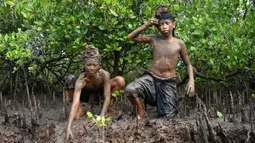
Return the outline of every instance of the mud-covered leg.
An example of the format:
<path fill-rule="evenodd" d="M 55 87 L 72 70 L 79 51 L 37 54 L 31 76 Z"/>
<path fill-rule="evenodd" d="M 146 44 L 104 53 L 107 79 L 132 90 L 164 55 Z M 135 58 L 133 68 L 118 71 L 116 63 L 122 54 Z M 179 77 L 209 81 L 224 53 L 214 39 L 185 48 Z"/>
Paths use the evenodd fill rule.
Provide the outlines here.
<path fill-rule="evenodd" d="M 116 91 L 124 89 L 125 85 L 125 80 L 124 78 L 120 76 L 117 76 L 115 77 L 110 80 L 111 90 L 111 95 Z M 113 109 L 113 108 L 109 106 L 107 112 L 111 114 L 113 114 L 117 113 L 117 111 Z M 111 101 L 114 102 L 115 102 L 115 98 L 111 98 Z"/>
<path fill-rule="evenodd" d="M 79 103 L 78 111 L 77 111 L 76 115 L 76 119 L 79 119 L 82 115 L 83 117 L 84 113 L 83 108 L 81 103 Z"/>
<path fill-rule="evenodd" d="M 140 118 L 144 118 L 145 116 L 145 112 L 143 108 L 141 100 L 139 99 L 135 93 L 136 91 L 134 89 L 127 87 L 124 93 L 124 96 L 126 96 L 134 107 L 135 111 L 133 112 L 137 112 L 137 116 L 140 120 Z"/>

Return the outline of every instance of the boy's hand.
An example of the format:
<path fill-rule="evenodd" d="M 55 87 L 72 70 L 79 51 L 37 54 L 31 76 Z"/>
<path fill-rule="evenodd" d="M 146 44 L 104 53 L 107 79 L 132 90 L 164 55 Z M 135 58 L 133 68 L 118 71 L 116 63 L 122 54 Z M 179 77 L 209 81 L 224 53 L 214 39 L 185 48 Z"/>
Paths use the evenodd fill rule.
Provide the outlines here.
<path fill-rule="evenodd" d="M 190 81 L 187 83 L 187 84 L 185 89 L 187 93 L 186 94 L 190 97 L 194 97 L 195 89 L 194 82 Z"/>
<path fill-rule="evenodd" d="M 70 128 L 68 128 L 67 131 L 67 140 L 69 140 L 70 135 L 72 139 L 73 137 L 73 136 L 72 132 Z"/>
<path fill-rule="evenodd" d="M 159 22 L 157 18 L 151 18 L 148 23 L 150 24 L 150 26 L 154 25 L 158 25 L 158 21 Z"/>

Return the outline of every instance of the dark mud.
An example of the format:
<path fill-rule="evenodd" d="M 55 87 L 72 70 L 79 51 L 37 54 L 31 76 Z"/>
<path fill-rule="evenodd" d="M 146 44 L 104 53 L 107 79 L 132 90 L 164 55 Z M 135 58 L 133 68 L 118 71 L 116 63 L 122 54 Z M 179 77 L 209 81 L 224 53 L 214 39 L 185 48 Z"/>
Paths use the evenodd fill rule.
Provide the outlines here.
<path fill-rule="evenodd" d="M 63 112 L 62 97 L 57 97 L 55 105 L 50 105 L 41 108 L 36 119 L 31 120 L 31 112 L 26 108 L 22 107 L 22 105 L 17 105 L 15 109 L 12 104 L 7 107 L 8 115 L 5 116 L 1 113 L 0 120 L 0 143 L 7 143 L 20 142 L 31 143 L 35 142 L 44 143 L 62 143 L 66 142 L 81 143 L 79 142 L 92 143 L 155 143 L 196 143 L 205 142 L 201 133 L 201 124 L 198 123 L 196 113 L 198 112 L 195 110 L 191 112 L 191 116 L 187 117 L 177 117 L 169 119 L 164 118 L 158 119 L 155 116 L 155 109 L 151 108 L 147 111 L 148 115 L 147 119 L 138 120 L 132 116 L 129 112 L 131 108 L 122 105 L 118 106 L 121 109 L 126 110 L 124 115 L 118 121 L 114 120 L 116 116 L 111 117 L 113 120 L 105 127 L 97 127 L 92 121 L 92 120 L 84 116 L 79 119 L 74 120 L 72 127 L 74 138 L 69 140 L 66 139 L 66 133 L 67 119 Z M 210 118 L 211 125 L 214 129 L 214 134 L 217 142 L 244 143 L 248 137 L 247 134 L 250 130 L 250 125 L 237 122 L 231 122 L 225 121 L 221 118 Z M 207 127 L 205 122 L 202 123 L 206 130 L 206 134 L 208 135 Z M 94 113 L 98 114 L 99 110 L 98 107 L 95 107 Z M 69 112 L 71 105 L 67 105 L 67 111 Z M 209 137 L 208 142 L 212 142 Z"/>

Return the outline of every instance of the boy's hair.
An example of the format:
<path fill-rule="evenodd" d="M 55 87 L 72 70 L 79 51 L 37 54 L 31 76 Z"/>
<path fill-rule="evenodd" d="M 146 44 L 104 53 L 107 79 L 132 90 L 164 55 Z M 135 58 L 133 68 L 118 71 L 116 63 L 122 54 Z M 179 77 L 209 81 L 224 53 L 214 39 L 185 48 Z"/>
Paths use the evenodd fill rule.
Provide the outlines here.
<path fill-rule="evenodd" d="M 97 48 L 91 45 L 86 45 L 84 51 L 83 61 L 89 63 L 87 62 L 92 63 L 100 64 L 101 60 L 101 56 Z"/>
<path fill-rule="evenodd" d="M 169 12 L 168 13 L 168 8 L 167 7 L 162 5 L 163 4 L 158 4 L 156 10 L 156 12 L 155 17 L 159 20 L 168 19 L 174 21 L 175 21 L 175 19 L 173 15 Z M 174 36 L 174 28 L 172 32 L 173 38 Z"/>
<path fill-rule="evenodd" d="M 167 7 L 162 5 L 163 4 L 158 4 L 156 9 L 156 13 L 155 17 L 159 20 L 166 19 L 174 20 L 174 16 L 169 12 L 168 13 L 168 8 Z"/>

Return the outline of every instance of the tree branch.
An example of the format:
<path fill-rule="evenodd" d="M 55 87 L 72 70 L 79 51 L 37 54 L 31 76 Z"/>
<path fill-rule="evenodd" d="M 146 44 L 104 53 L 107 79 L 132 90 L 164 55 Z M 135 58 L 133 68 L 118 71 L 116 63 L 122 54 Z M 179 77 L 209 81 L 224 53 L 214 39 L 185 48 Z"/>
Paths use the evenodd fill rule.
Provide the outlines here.
<path fill-rule="evenodd" d="M 241 73 L 243 71 L 241 70 L 237 70 L 233 72 L 226 75 L 226 76 L 222 78 L 218 78 L 213 76 L 205 75 L 197 71 L 195 67 L 193 67 L 193 71 L 195 79 L 197 77 L 203 78 L 202 79 L 210 80 L 218 82 L 224 81 L 226 79 L 234 76 Z M 183 85 L 188 79 L 189 78 L 188 75 L 186 75 L 183 80 L 179 83 L 178 82 L 177 86 Z"/>

